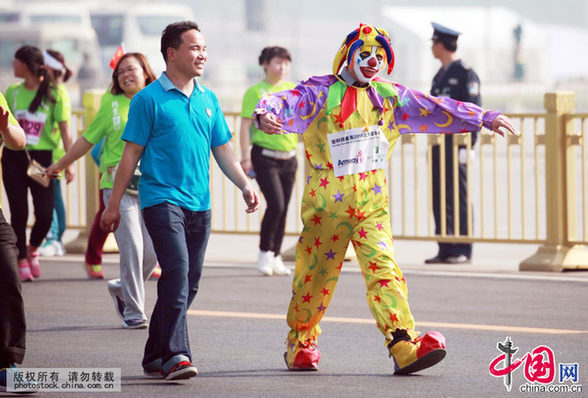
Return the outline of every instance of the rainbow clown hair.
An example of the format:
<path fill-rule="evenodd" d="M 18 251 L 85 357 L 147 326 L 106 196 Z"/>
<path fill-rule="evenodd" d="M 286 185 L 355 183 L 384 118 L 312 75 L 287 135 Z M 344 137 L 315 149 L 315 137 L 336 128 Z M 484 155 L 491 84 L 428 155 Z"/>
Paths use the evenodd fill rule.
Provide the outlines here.
<path fill-rule="evenodd" d="M 358 28 L 350 33 L 345 39 L 335 57 L 333 64 L 333 73 L 337 75 L 346 60 L 347 64 L 351 64 L 351 58 L 355 50 L 365 45 L 380 46 L 385 50 L 388 66 L 387 73 L 390 74 L 394 66 L 395 57 L 391 46 L 389 34 L 384 30 L 371 25 L 360 24 Z"/>

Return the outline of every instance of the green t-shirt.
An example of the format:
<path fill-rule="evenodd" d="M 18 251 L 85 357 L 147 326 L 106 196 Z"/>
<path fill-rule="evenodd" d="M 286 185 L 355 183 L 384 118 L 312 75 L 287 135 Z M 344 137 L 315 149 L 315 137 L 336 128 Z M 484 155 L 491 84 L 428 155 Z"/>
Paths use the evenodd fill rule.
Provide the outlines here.
<path fill-rule="evenodd" d="M 59 138 L 57 146 L 53 152 L 53 163 L 57 163 L 65 154 L 65 150 L 63 146 L 63 142 L 61 138 L 61 134 L 59 129 L 58 122 L 55 122 L 54 127 L 54 133 L 58 134 Z M 58 89 L 63 97 L 68 110 L 67 111 L 67 122 L 71 127 L 71 102 L 69 94 L 67 90 L 63 84 L 58 84 Z"/>
<path fill-rule="evenodd" d="M 277 92 L 294 88 L 295 84 L 292 82 L 284 82 L 278 85 L 272 86 L 266 81 L 261 82 L 249 88 L 244 95 L 242 105 L 241 117 L 250 119 L 258 102 L 264 94 Z M 298 141 L 297 134 L 269 135 L 258 129 L 252 124 L 250 132 L 251 136 L 251 143 L 261 147 L 279 151 L 290 151 L 296 148 Z"/>
<path fill-rule="evenodd" d="M 37 91 L 26 89 L 23 82 L 9 86 L 6 92 L 6 99 L 11 111 L 25 132 L 27 140 L 27 149 L 32 150 L 53 150 L 57 148 L 58 142 L 61 138 L 60 134 L 55 133 L 54 126 L 56 122 L 68 121 L 70 116 L 71 107 L 63 96 L 64 91 L 57 88 L 51 90 L 52 94 L 56 102 L 52 103 L 47 100 L 43 101 L 35 113 L 31 114 L 28 110 L 29 105 L 33 100 Z"/>
<path fill-rule="evenodd" d="M 9 111 L 9 123 L 13 125 L 18 125 L 18 123 L 10 111 L 10 109 L 4 96 L 1 92 L 0 95 L 0 107 L 1 105 L 4 109 Z M 2 140 L 0 137 L 0 142 L 1 144 Z M 0 210 L 1 208 L 1 202 L 0 204 Z"/>
<path fill-rule="evenodd" d="M 115 95 L 108 92 L 103 95 L 101 105 L 95 117 L 87 130 L 83 133 L 83 137 L 93 144 L 97 144 L 104 136 L 105 139 L 100 160 L 100 169 L 102 176 L 100 183 L 100 189 L 112 189 L 113 185 L 113 177 L 112 168 L 118 165 L 122 156 L 125 144 L 121 137 L 128 119 L 129 107 L 131 100 L 123 94 Z"/>

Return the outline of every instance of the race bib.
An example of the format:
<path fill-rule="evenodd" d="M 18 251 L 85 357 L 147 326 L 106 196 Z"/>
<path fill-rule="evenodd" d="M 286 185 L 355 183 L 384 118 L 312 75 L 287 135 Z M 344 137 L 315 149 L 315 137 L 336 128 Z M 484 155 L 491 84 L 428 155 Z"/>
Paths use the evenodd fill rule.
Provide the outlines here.
<path fill-rule="evenodd" d="M 41 135 L 47 116 L 46 114 L 40 112 L 32 113 L 27 110 L 18 110 L 13 114 L 24 131 L 26 136 L 26 144 L 31 145 L 35 145 L 39 144 Z"/>
<path fill-rule="evenodd" d="M 381 169 L 385 167 L 389 145 L 379 125 L 369 126 L 367 131 L 363 127 L 332 133 L 327 135 L 332 161 L 334 173 L 336 177 L 364 172 L 376 169 Z"/>

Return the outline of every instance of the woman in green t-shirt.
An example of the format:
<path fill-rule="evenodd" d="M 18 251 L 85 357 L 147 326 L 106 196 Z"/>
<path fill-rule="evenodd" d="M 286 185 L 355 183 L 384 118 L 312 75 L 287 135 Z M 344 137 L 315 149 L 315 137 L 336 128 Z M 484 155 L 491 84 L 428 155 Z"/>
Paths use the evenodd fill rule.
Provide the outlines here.
<path fill-rule="evenodd" d="M 47 169 L 48 174 L 55 175 L 85 154 L 104 137 L 103 149 L 100 158 L 100 171 L 102 175 L 99 188 L 103 191 L 103 200 L 107 203 L 112 191 L 114 176 L 125 146 L 121 137 L 127 121 L 131 98 L 138 92 L 156 79 L 144 55 L 137 53 L 127 53 L 120 58 L 113 72 L 110 90 L 103 95 L 100 108 L 89 127 L 58 162 Z M 123 327 L 129 329 L 147 328 L 148 324 L 144 308 L 144 281 L 147 280 L 157 265 L 157 260 L 153 245 L 143 221 L 140 209 L 139 197 L 135 194 L 125 193 L 120 205 L 121 218 L 119 227 L 114 233 L 119 248 L 120 258 L 120 278 L 108 281 L 108 289 L 114 301 L 117 314 L 123 319 Z"/>
<path fill-rule="evenodd" d="M 70 110 L 62 94 L 44 63 L 43 53 L 36 47 L 26 45 L 16 51 L 13 66 L 15 77 L 23 78 L 24 82 L 10 86 L 6 92 L 6 99 L 11 111 L 25 132 L 27 145 L 26 151 L 4 148 L 2 158 L 2 171 L 11 214 L 11 224 L 17 236 L 18 257 L 20 278 L 24 281 L 30 281 L 40 276 L 40 269 L 38 248 L 49 230 L 52 218 L 54 195 L 54 182 L 50 183 L 46 188 L 27 176 L 27 169 L 29 162 L 29 156 L 44 166 L 49 166 L 52 162 L 52 152 L 56 149 L 58 141 L 61 137 L 65 150 L 69 149 L 71 142 L 68 124 Z M 26 227 L 28 215 L 28 202 L 27 198 L 29 189 L 33 200 L 35 220 L 32 229 L 28 248 L 26 244 Z M 66 181 L 71 182 L 74 177 L 74 168 L 69 166 L 66 170 Z M 60 135 L 54 131 L 54 123 L 58 123 Z"/>
<path fill-rule="evenodd" d="M 62 238 L 66 228 L 66 216 L 60 180 L 55 180 L 54 185 L 54 208 L 51 226 L 44 242 L 39 251 L 42 256 L 62 256 L 66 253 L 62 242 Z M 64 84 L 72 77 L 73 73 L 67 66 L 63 54 L 55 50 L 49 49 L 44 52 L 45 63 L 49 71 L 53 76 L 58 88 L 62 95 L 67 106 L 71 109 L 71 101 L 67 90 Z M 57 147 L 53 152 L 53 163 L 57 162 L 65 153 L 62 143 L 60 140 Z M 56 122 L 53 130 L 58 133 L 60 128 Z"/>
<path fill-rule="evenodd" d="M 260 232 L 260 251 L 258 257 L 258 270 L 265 275 L 290 275 L 292 271 L 284 266 L 280 255 L 285 229 L 287 211 L 294 183 L 297 166 L 296 153 L 298 138 L 296 134 L 268 135 L 262 131 L 254 128 L 251 117 L 258 102 L 264 94 L 277 92 L 294 88 L 295 84 L 286 80 L 290 67 L 291 57 L 288 51 L 282 47 L 275 46 L 264 48 L 259 57 L 259 64 L 263 67 L 265 74 L 264 80 L 248 89 L 244 96 L 242 105 L 240 134 L 241 154 L 241 165 L 245 173 L 255 177 L 267 202 L 267 208 L 263 217 Z"/>

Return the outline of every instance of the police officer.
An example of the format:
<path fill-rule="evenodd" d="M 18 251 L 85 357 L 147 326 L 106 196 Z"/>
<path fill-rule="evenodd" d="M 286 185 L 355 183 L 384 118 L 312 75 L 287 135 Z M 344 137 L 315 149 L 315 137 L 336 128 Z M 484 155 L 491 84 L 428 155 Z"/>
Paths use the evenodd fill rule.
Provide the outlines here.
<path fill-rule="evenodd" d="M 481 104 L 480 91 L 480 81 L 474 70 L 464 64 L 456 55 L 458 37 L 460 33 L 432 21 L 434 32 L 432 38 L 432 55 L 441 62 L 442 66 L 433 79 L 431 94 L 438 97 L 449 97 L 456 100 Z M 458 156 L 458 160 L 459 230 L 459 235 L 466 235 L 468 230 L 467 207 L 467 150 L 466 146 L 460 146 L 457 155 L 453 150 L 453 136 L 448 134 L 444 136 L 445 142 L 445 167 L 441 171 L 440 158 L 440 145 L 433 145 L 432 153 L 433 209 L 436 227 L 434 232 L 441 235 L 441 173 L 445 173 L 446 205 L 446 234 L 451 235 L 455 234 L 454 211 L 454 195 L 455 191 L 453 177 L 454 156 Z M 439 242 L 439 251 L 435 257 L 425 260 L 425 263 L 469 263 L 472 255 L 472 243 L 451 243 Z M 472 148 L 477 140 L 478 133 L 471 133 Z"/>

